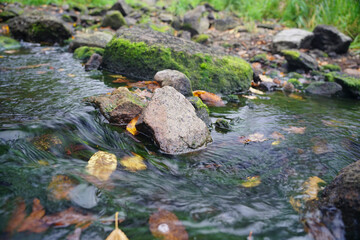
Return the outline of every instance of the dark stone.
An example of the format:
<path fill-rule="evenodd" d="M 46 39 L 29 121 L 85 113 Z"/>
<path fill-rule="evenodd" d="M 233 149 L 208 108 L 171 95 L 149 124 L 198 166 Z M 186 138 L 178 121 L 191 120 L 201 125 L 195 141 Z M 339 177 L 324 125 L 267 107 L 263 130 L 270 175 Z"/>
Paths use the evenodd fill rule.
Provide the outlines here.
<path fill-rule="evenodd" d="M 288 66 L 289 70 L 294 70 L 301 69 L 306 71 L 313 70 L 317 70 L 318 68 L 318 64 L 316 60 L 312 57 L 302 52 L 294 50 L 282 50 L 281 52 L 284 56 L 288 63 Z"/>
<path fill-rule="evenodd" d="M 85 66 L 85 71 L 89 71 L 98 69 L 100 66 L 102 62 L 102 56 L 98 54 L 94 53 L 86 63 Z"/>
<path fill-rule="evenodd" d="M 120 11 L 123 16 L 126 16 L 130 14 L 133 10 L 125 1 L 126 0 L 119 0 L 109 9 L 111 10 L 115 10 Z"/>
<path fill-rule="evenodd" d="M 320 49 L 329 53 L 331 52 L 335 52 L 339 54 L 346 53 L 352 41 L 352 39 L 339 31 L 338 29 L 332 26 L 324 25 L 319 25 L 313 30 L 314 36 L 314 38 L 312 42 L 312 47 Z"/>
<path fill-rule="evenodd" d="M 205 15 L 206 10 L 205 6 L 201 5 L 196 7 L 196 8 L 185 13 L 183 20 L 183 28 L 191 32 L 192 36 L 202 33 L 208 29 L 210 24 L 208 19 Z"/>
<path fill-rule="evenodd" d="M 220 31 L 224 31 L 235 28 L 235 27 L 239 25 L 239 20 L 232 17 L 227 17 L 229 18 L 221 19 L 216 19 L 214 22 L 214 26 L 216 30 Z"/>
<path fill-rule="evenodd" d="M 21 15 L 17 17 L 13 18 L 8 21 L 8 25 L 12 34 L 14 38 L 19 39 L 30 42 L 45 43 L 51 44 L 58 43 L 63 44 L 65 40 L 71 37 L 71 30 L 66 26 L 64 22 L 53 16 L 47 15 L 40 12 L 33 12 Z"/>
<path fill-rule="evenodd" d="M 102 21 L 101 26 L 104 27 L 110 27 L 115 30 L 119 29 L 122 26 L 126 25 L 126 22 L 123 16 L 120 12 L 121 11 L 113 10 L 115 11 L 111 11 L 107 12 Z"/>
<path fill-rule="evenodd" d="M 342 87 L 338 83 L 332 82 L 312 82 L 305 90 L 306 92 L 310 94 L 326 96 L 332 96 L 338 94 L 342 91 Z"/>
<path fill-rule="evenodd" d="M 260 90 L 265 91 L 272 91 L 276 90 L 277 86 L 278 85 L 272 82 L 261 82 L 258 87 Z"/>
<path fill-rule="evenodd" d="M 229 131 L 233 128 L 232 127 L 228 121 L 224 119 L 217 119 L 215 123 L 215 127 L 221 130 Z"/>

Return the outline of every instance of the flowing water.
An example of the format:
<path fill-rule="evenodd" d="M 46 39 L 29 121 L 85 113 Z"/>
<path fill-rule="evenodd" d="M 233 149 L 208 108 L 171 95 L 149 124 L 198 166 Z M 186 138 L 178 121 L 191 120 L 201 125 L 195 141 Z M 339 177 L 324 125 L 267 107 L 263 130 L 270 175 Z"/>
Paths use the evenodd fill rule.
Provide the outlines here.
<path fill-rule="evenodd" d="M 301 223 L 299 214 L 292 208 L 288 198 L 301 194 L 301 186 L 310 176 L 317 176 L 327 182 L 331 181 L 342 168 L 360 158 L 360 137 L 360 102 L 354 100 L 306 97 L 299 99 L 289 97 L 280 92 L 272 93 L 255 100 L 242 99 L 237 103 L 229 103 L 224 107 L 210 107 L 212 122 L 219 118 L 224 118 L 232 122 L 232 130 L 225 133 L 212 128 L 213 143 L 203 150 L 183 155 L 171 156 L 160 153 L 151 142 L 137 140 L 120 127 L 109 125 L 97 110 L 81 101 L 84 97 L 111 92 L 113 88 L 119 86 L 112 83 L 107 73 L 97 72 L 85 73 L 81 64 L 64 48 L 31 46 L 13 54 L 1 53 L 0 64 L 0 110 L 0 239 L 64 239 L 74 231 L 74 226 L 52 227 L 41 233 L 24 232 L 9 234 L 4 232 L 20 198 L 24 200 L 29 215 L 33 199 L 38 198 L 48 215 L 60 212 L 72 206 L 80 212 L 92 214 L 98 219 L 82 232 L 81 239 L 105 239 L 113 229 L 113 222 L 102 220 L 110 219 L 117 210 L 123 220 L 119 226 L 130 239 L 154 239 L 149 229 L 149 216 L 160 209 L 171 211 L 181 220 L 189 235 L 189 239 L 245 239 L 252 231 L 254 239 L 309 239 Z M 120 159 L 135 153 L 144 157 L 147 167 L 146 171 L 130 172 L 119 165 L 109 181 L 99 184 L 89 179 L 86 170 L 87 161 L 98 150 L 114 153 Z M 57 200 L 52 197 L 49 185 L 55 176 L 67 176 L 75 181 L 85 191 L 79 191 L 77 198 Z M 267 141 L 242 144 L 240 138 L 255 133 L 263 134 Z M 241 184 L 247 177 L 260 176 L 261 184 L 255 187 L 245 188 Z M 290 133 L 283 129 L 291 127 L 307 127 L 304 134 Z M 279 132 L 285 137 L 276 145 L 272 144 L 276 139 L 271 138 L 272 132 Z M 59 144 L 47 149 L 46 143 L 53 141 Z M 18 67 L 41 64 L 35 67 L 20 68 Z"/>

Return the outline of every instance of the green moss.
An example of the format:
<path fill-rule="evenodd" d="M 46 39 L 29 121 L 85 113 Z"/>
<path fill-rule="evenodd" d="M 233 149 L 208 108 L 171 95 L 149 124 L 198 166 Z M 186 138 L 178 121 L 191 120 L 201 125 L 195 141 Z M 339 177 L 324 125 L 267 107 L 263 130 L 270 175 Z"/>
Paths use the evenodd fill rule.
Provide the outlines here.
<path fill-rule="evenodd" d="M 36 23 L 32 25 L 31 28 L 32 35 L 35 36 L 46 35 L 49 30 L 46 27 L 39 23 Z"/>
<path fill-rule="evenodd" d="M 324 73 L 325 79 L 326 81 L 330 82 L 334 82 L 335 80 L 334 75 L 331 73 L 326 73 L 325 75 Z"/>
<path fill-rule="evenodd" d="M 74 22 L 72 18 L 70 18 L 72 17 L 67 14 L 63 14 L 61 18 L 62 18 L 63 21 L 68 22 Z"/>
<path fill-rule="evenodd" d="M 201 43 L 202 44 L 207 42 L 209 38 L 210 37 L 206 34 L 199 34 L 201 35 L 197 35 L 192 38 L 192 40 L 198 43 Z"/>
<path fill-rule="evenodd" d="M 250 61 L 251 62 L 268 62 L 267 56 L 266 53 L 261 53 L 263 54 L 258 54 L 251 58 Z"/>
<path fill-rule="evenodd" d="M 288 82 L 293 84 L 296 88 L 302 87 L 302 85 L 299 81 L 299 80 L 295 78 L 292 78 L 288 80 Z"/>
<path fill-rule="evenodd" d="M 79 59 L 85 62 L 95 53 L 100 54 L 98 55 L 103 55 L 104 53 L 104 49 L 95 47 L 91 47 L 83 46 L 84 47 L 77 48 L 74 53 L 74 58 Z"/>
<path fill-rule="evenodd" d="M 225 93 L 241 91 L 245 91 L 249 88 L 253 73 L 250 65 L 242 59 L 233 56 L 217 57 L 213 57 L 206 54 L 196 53 L 198 54 L 190 54 L 180 51 L 173 51 L 169 48 L 157 46 L 149 46 L 143 42 L 130 42 L 128 39 L 114 38 L 108 44 L 105 49 L 103 62 L 104 68 L 120 73 L 134 77 L 139 77 L 145 79 L 152 78 L 156 72 L 166 69 L 178 70 L 188 76 L 192 83 L 193 89 L 201 89 L 213 92 L 221 91 Z"/>
<path fill-rule="evenodd" d="M 3 36 L 0 36 L 0 51 L 4 50 L 15 49 L 20 48 L 21 46 L 19 42 L 11 38 Z"/>
<path fill-rule="evenodd" d="M 303 75 L 296 72 L 290 72 L 288 75 L 288 77 L 297 79 L 301 78 L 305 78 L 304 77 Z"/>
<path fill-rule="evenodd" d="M 335 71 L 341 71 L 341 67 L 339 65 L 335 64 L 325 64 L 327 65 L 323 65 L 321 68 L 322 71 L 326 70 Z"/>
<path fill-rule="evenodd" d="M 195 103 L 196 109 L 200 109 L 204 108 L 209 114 L 210 112 L 208 106 L 205 104 L 203 102 L 200 98 L 197 98 L 197 101 Z"/>
<path fill-rule="evenodd" d="M 292 60 L 296 60 L 299 59 L 300 55 L 300 52 L 292 50 L 282 50 L 281 53 L 286 57 L 288 57 L 292 59 Z"/>
<path fill-rule="evenodd" d="M 360 80 L 359 78 L 355 78 L 347 75 L 346 74 L 332 73 L 333 79 L 338 83 L 344 87 L 349 89 L 351 90 L 360 91 Z"/>
<path fill-rule="evenodd" d="M 101 24 L 102 27 L 110 27 L 115 30 L 116 30 L 122 26 L 126 26 L 126 22 L 122 14 L 118 11 L 109 11 L 105 16 Z"/>
<path fill-rule="evenodd" d="M 163 33 L 168 33 L 172 34 L 174 33 L 174 29 L 168 25 L 159 25 L 151 24 L 150 27 L 151 28 L 155 31 Z"/>

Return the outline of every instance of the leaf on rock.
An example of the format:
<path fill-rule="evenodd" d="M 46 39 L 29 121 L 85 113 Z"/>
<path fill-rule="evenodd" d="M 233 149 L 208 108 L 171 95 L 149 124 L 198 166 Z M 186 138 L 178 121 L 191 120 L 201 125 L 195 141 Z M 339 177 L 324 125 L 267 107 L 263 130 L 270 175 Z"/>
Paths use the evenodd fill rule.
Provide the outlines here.
<path fill-rule="evenodd" d="M 317 195 L 320 190 L 320 188 L 318 184 L 326 182 L 316 176 L 312 176 L 314 177 L 309 177 L 307 181 L 306 180 L 302 186 L 303 190 L 304 189 L 303 193 L 304 195 L 303 199 L 306 201 L 315 200 L 317 200 Z"/>
<path fill-rule="evenodd" d="M 242 95 L 242 97 L 252 100 L 257 99 L 257 96 L 254 96 Z"/>
<path fill-rule="evenodd" d="M 181 222 L 179 220 L 176 215 L 169 211 L 165 210 L 159 210 L 158 212 L 154 213 L 151 215 L 149 220 L 150 230 L 153 236 L 164 240 L 188 240 L 188 233 L 187 233 L 185 228 Z"/>
<path fill-rule="evenodd" d="M 76 183 L 67 176 L 63 175 L 56 175 L 58 176 L 54 176 L 48 187 L 49 192 L 50 190 L 51 195 L 53 198 L 58 200 L 65 199 L 69 199 L 68 195 L 71 190 L 76 186 Z"/>
<path fill-rule="evenodd" d="M 287 128 L 283 128 L 283 130 L 288 132 L 288 133 L 303 134 L 305 133 L 306 127 L 297 127 L 291 126 Z"/>
<path fill-rule="evenodd" d="M 34 137 L 31 141 L 35 146 L 38 149 L 44 151 L 46 151 L 53 147 L 57 145 L 61 145 L 62 143 L 62 142 L 59 137 L 56 136 L 51 134 L 46 134 L 36 137 Z"/>
<path fill-rule="evenodd" d="M 117 159 L 115 155 L 107 152 L 102 151 L 98 151 L 89 159 L 88 164 L 86 168 L 89 174 L 90 174 L 98 178 L 99 180 L 106 181 L 108 180 L 113 171 L 115 171 L 117 166 Z"/>
<path fill-rule="evenodd" d="M 78 212 L 72 207 L 58 213 L 44 217 L 43 220 L 47 225 L 52 225 L 65 227 L 74 224 L 82 229 L 84 229 L 88 227 L 95 219 L 94 219 L 93 215 L 89 214 L 82 214 Z"/>
<path fill-rule="evenodd" d="M 137 129 L 136 128 L 136 124 L 138 120 L 140 115 L 138 115 L 129 122 L 126 128 L 126 130 L 132 134 L 133 135 L 137 135 L 138 133 Z"/>
<path fill-rule="evenodd" d="M 272 84 L 273 80 L 273 79 L 265 75 L 259 74 L 259 77 L 262 82 L 271 82 Z"/>
<path fill-rule="evenodd" d="M 247 177 L 247 179 L 242 182 L 241 185 L 244 187 L 248 188 L 255 187 L 261 184 L 261 180 L 259 176 L 254 176 L 252 177 Z"/>
<path fill-rule="evenodd" d="M 208 92 L 200 90 L 196 90 L 198 91 L 193 91 L 193 96 L 198 97 L 207 105 L 212 106 L 216 106 L 218 107 L 225 106 L 225 104 L 222 100 L 221 97 L 213 93 Z"/>
<path fill-rule="evenodd" d="M 107 240 L 128 240 L 127 236 L 118 228 L 118 212 L 116 212 L 115 217 L 115 230 L 113 230 L 111 234 L 105 239 Z"/>
<path fill-rule="evenodd" d="M 278 140 L 283 139 L 281 140 L 285 140 L 285 139 L 284 135 L 279 132 L 275 131 L 271 134 L 271 138 Z"/>
<path fill-rule="evenodd" d="M 262 95 L 264 95 L 264 92 L 261 91 L 253 88 L 251 87 L 250 86 L 249 91 L 255 94 Z"/>
<path fill-rule="evenodd" d="M 134 156 L 127 156 L 120 160 L 120 164 L 124 167 L 127 169 L 125 170 L 134 171 L 134 172 L 136 171 L 148 169 L 144 161 L 143 157 L 134 153 L 133 152 Z"/>

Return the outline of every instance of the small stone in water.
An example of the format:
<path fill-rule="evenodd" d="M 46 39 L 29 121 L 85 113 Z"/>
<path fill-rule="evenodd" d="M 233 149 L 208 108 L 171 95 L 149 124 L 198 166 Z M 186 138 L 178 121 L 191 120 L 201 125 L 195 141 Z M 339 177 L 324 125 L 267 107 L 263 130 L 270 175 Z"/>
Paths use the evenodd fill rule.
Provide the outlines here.
<path fill-rule="evenodd" d="M 163 223 L 164 224 L 160 224 L 158 227 L 158 230 L 163 233 L 165 233 L 169 232 L 169 226 L 167 224 Z"/>

